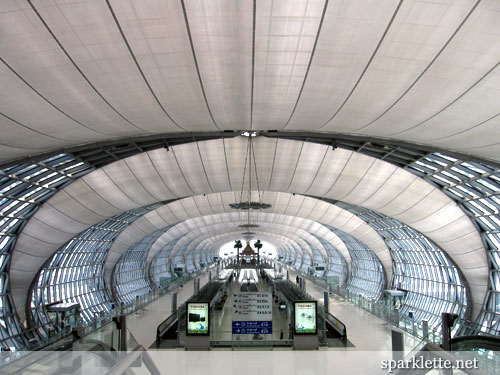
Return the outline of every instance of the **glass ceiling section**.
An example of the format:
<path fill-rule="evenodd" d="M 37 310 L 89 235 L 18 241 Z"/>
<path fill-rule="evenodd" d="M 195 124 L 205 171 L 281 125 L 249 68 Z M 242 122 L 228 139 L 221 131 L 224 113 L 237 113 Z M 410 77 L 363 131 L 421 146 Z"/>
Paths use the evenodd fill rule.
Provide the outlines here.
<path fill-rule="evenodd" d="M 35 283 L 31 298 L 31 306 L 34 326 L 43 328 L 39 333 L 47 335 L 47 330 L 50 325 L 45 306 L 52 303 L 59 302 L 75 303 L 80 305 L 81 317 L 84 323 L 88 323 L 100 314 L 110 312 L 112 300 L 105 285 L 104 276 L 104 265 L 108 251 L 116 237 L 128 226 L 143 215 L 161 206 L 162 202 L 158 204 L 142 207 L 125 212 L 104 220 L 82 232 L 71 240 L 51 257 L 47 264 L 41 271 Z"/>
<path fill-rule="evenodd" d="M 497 168 L 480 163 L 462 160 L 439 153 L 434 153 L 426 156 L 408 166 L 408 170 L 422 177 L 441 189 L 445 193 L 458 203 L 465 213 L 476 223 L 488 252 L 490 265 L 489 291 L 479 322 L 483 332 L 499 335 L 500 331 L 500 196 L 500 172 Z"/>
<path fill-rule="evenodd" d="M 462 318 L 466 315 L 467 298 L 466 287 L 458 270 L 441 249 L 420 233 L 397 220 L 365 208 L 338 202 L 337 205 L 350 211 L 365 221 L 376 230 L 384 239 L 391 253 L 393 264 L 393 276 L 391 288 L 405 290 L 407 294 L 404 304 L 400 310 L 401 314 L 408 316 L 410 311 L 414 312 L 415 321 L 428 320 L 430 328 L 440 325 L 442 311 L 456 313 Z"/>
<path fill-rule="evenodd" d="M 66 154 L 59 154 L 38 162 L 27 162 L 0 170 L 0 346 L 5 346 L 19 348 L 25 347 L 33 336 L 29 334 L 21 334 L 21 327 L 13 309 L 9 291 L 8 270 L 12 250 L 16 240 L 29 218 L 37 211 L 40 206 L 58 191 L 80 177 L 94 170 L 92 166 Z"/>
<path fill-rule="evenodd" d="M 333 232 L 343 241 L 347 248 L 351 257 L 351 275 L 348 281 L 346 288 L 350 292 L 358 295 L 360 294 L 367 298 L 378 300 L 382 295 L 385 283 L 385 276 L 382 264 L 373 251 L 362 242 L 356 239 L 352 236 L 338 229 L 325 225 L 329 229 Z"/>

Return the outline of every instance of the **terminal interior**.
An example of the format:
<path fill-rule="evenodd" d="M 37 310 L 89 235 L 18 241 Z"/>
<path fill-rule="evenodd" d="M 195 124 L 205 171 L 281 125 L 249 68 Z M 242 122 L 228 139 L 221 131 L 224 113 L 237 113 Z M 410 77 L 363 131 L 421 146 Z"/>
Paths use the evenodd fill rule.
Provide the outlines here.
<path fill-rule="evenodd" d="M 460 372 L 500 374 L 500 2 L 491 0 L 1 0 L 0 13 L 0 374 L 81 373 L 252 373 L 263 370 L 307 374 L 388 372 L 381 361 L 421 357 L 453 361 L 478 359 L 478 368 Z M 435 368 L 420 373 L 440 373 Z"/>

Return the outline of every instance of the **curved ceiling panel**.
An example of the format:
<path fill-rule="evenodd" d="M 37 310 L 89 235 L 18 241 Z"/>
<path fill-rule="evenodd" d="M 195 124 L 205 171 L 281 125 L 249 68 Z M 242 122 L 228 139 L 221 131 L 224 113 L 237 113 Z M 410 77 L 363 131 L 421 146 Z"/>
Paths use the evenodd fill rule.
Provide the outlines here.
<path fill-rule="evenodd" d="M 185 234 L 180 241 L 172 248 L 170 257 L 175 256 L 178 249 L 182 247 L 185 241 L 189 241 L 205 235 L 210 236 L 212 232 L 225 230 L 239 233 L 239 235 L 247 229 L 237 227 L 239 225 L 247 223 L 246 215 L 239 212 L 220 214 L 199 217 L 182 222 L 177 225 L 158 238 L 152 247 L 148 255 L 149 262 L 166 244 L 174 239 L 180 237 L 178 231 Z M 325 227 L 318 223 L 308 220 L 279 214 L 265 213 L 254 214 L 251 222 L 262 226 L 255 228 L 251 228 L 251 231 L 258 233 L 265 229 L 267 231 L 274 229 L 282 233 L 289 232 L 289 238 L 302 237 L 318 248 L 324 257 L 328 257 L 327 252 L 321 244 L 313 235 L 318 236 L 335 245 L 350 265 L 350 257 L 347 249 L 341 240 L 333 233 Z M 287 230 L 288 226 L 292 230 Z"/>
<path fill-rule="evenodd" d="M 381 237 L 368 225 L 354 215 L 334 205 L 313 198 L 285 193 L 266 192 L 263 193 L 265 203 L 273 204 L 271 208 L 264 212 L 269 215 L 277 214 L 306 219 L 310 222 L 324 223 L 343 230 L 366 244 L 375 252 L 382 262 L 387 273 L 391 275 L 392 270 L 390 254 Z M 212 220 L 209 215 L 235 211 L 229 208 L 229 203 L 238 200 L 238 193 L 232 192 L 208 194 L 204 196 L 196 196 L 179 200 L 163 206 L 140 219 L 129 227 L 115 240 L 106 260 L 106 270 L 107 280 L 109 280 L 114 265 L 122 254 L 133 244 L 145 236 L 168 225 L 199 216 L 206 217 L 206 220 Z M 240 217 L 246 218 L 246 213 L 239 213 Z M 258 217 L 258 213 L 253 213 L 252 218 Z"/>
<path fill-rule="evenodd" d="M 1 161 L 89 142 L 151 133 L 255 129 L 319 130 L 378 136 L 426 144 L 477 155 L 499 161 L 499 134 L 500 14 L 497 0 L 446 0 L 435 2 L 411 0 L 328 2 L 323 0 L 243 1 L 111 0 L 107 1 L 51 2 L 32 0 L 27 2 L 5 2 L 0 12 L 1 42 L 0 81 L 2 85 L 0 127 L 3 138 Z"/>

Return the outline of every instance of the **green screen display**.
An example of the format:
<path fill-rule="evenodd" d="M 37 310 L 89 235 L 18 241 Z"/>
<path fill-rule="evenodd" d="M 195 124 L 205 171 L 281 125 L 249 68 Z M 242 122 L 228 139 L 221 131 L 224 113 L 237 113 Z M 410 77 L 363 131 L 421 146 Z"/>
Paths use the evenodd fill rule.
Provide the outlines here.
<path fill-rule="evenodd" d="M 302 301 L 294 303 L 294 309 L 295 325 L 294 330 L 295 334 L 317 334 L 317 301 Z"/>
<path fill-rule="evenodd" d="M 186 335 L 209 335 L 209 302 L 187 302 L 186 325 Z"/>

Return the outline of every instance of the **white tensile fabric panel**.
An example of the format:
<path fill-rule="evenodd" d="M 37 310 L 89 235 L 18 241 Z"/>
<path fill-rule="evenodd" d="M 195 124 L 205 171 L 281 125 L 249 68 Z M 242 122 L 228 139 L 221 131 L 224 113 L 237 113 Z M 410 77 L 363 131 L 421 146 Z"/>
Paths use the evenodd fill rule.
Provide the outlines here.
<path fill-rule="evenodd" d="M 200 153 L 204 168 L 206 170 L 207 176 L 211 176 L 209 182 L 211 187 L 214 192 L 229 191 L 233 190 L 229 178 L 227 171 L 224 149 L 219 143 L 205 142 L 198 142 L 197 144 Z"/>
<path fill-rule="evenodd" d="M 327 261 L 328 255 L 322 244 L 318 241 L 316 237 L 310 235 L 310 233 L 323 238 L 328 242 L 332 242 L 336 240 L 342 242 L 339 238 L 326 228 L 317 223 L 311 222 L 309 220 L 299 219 L 302 222 L 297 222 L 297 218 L 283 216 L 279 216 L 274 214 L 259 214 L 255 221 L 257 224 L 265 224 L 262 228 L 267 229 L 271 228 L 282 231 L 287 231 L 287 227 L 297 228 L 291 232 L 292 238 L 295 234 L 306 239 L 320 251 Z M 170 253 L 170 258 L 174 257 L 179 249 L 183 247 L 185 243 L 184 238 L 191 240 L 195 239 L 199 235 L 194 231 L 198 229 L 210 236 L 215 231 L 222 231 L 225 229 L 231 231 L 241 231 L 241 229 L 235 228 L 238 224 L 246 222 L 239 219 L 238 221 L 237 217 L 242 215 L 234 214 L 221 214 L 213 216 L 223 216 L 224 224 L 207 225 L 206 219 L 210 217 L 205 217 L 192 219 L 180 224 L 186 232 L 190 232 L 183 238 L 183 241 L 179 241 Z M 350 257 L 344 244 L 339 250 L 342 253 L 348 264 L 350 264 Z M 190 245 L 189 249 L 184 249 L 184 258 L 187 258 L 187 253 L 194 248 Z M 155 257 L 151 253 L 150 258 Z"/>
<path fill-rule="evenodd" d="M 3 1 L 0 16 L 2 61 L 0 71 L 2 112 L 11 118 L 0 117 L 0 127 L 5 151 L 0 160 L 9 161 L 15 157 L 31 155 L 35 149 L 46 151 L 103 140 L 161 132 L 259 129 L 322 130 L 402 139 L 499 160 L 498 146 L 492 139 L 498 138 L 499 106 L 500 14 L 498 0 L 387 1 L 359 0 L 328 3 L 319 35 L 320 22 L 325 6 L 324 0 L 286 0 L 256 4 L 255 52 L 253 48 L 253 1 L 186 1 L 186 18 L 180 1 L 174 0 L 109 0 L 90 0 L 79 2 L 31 1 L 39 16 L 27 2 Z"/>
<path fill-rule="evenodd" d="M 253 153 L 255 157 L 255 163 L 257 166 L 257 174 L 259 181 L 259 190 L 270 190 L 269 188 L 271 181 L 272 172 L 272 168 L 262 167 L 260 166 L 266 166 L 272 164 L 275 156 L 275 152 L 279 144 L 279 138 L 273 139 L 271 143 L 255 142 L 252 143 L 254 152 Z M 252 171 L 252 176 L 256 175 Z"/>
<path fill-rule="evenodd" d="M 253 16 L 252 1 L 215 0 L 211 1 L 196 0 L 184 2 L 189 19 L 190 28 L 201 76 L 212 112 L 218 125 L 222 128 L 232 128 L 237 123 L 243 129 L 250 129 L 250 120 L 252 65 L 252 30 Z"/>
<path fill-rule="evenodd" d="M 97 221 L 103 220 L 112 215 L 104 216 L 93 211 L 87 206 L 81 206 L 81 203 L 77 200 L 73 199 L 68 190 L 63 190 L 60 194 L 56 194 L 52 200 L 50 204 L 56 207 L 59 212 L 71 218 L 73 212 L 78 210 L 81 214 L 78 217 L 78 221 L 89 226 L 93 224 Z M 82 210 L 83 207 L 86 210 Z"/>
<path fill-rule="evenodd" d="M 385 175 L 378 175 L 376 171 L 371 170 L 371 166 L 375 163 L 375 159 L 368 156 L 356 153 L 353 153 L 347 164 L 346 163 L 344 170 L 348 173 L 342 173 L 331 188 L 325 195 L 338 197 L 341 200 L 351 193 L 354 188 L 362 181 L 364 176 L 374 176 L 377 180 L 382 179 Z"/>
<path fill-rule="evenodd" d="M 263 192 L 264 202 L 272 203 L 274 206 L 262 213 L 254 212 L 251 217 L 252 221 L 259 219 L 260 215 L 264 213 L 273 217 L 279 217 L 275 214 L 285 215 L 289 216 L 290 224 L 305 219 L 327 224 L 340 229 L 352 235 L 371 248 L 381 261 L 389 278 L 392 274 L 392 261 L 388 250 L 382 238 L 369 226 L 363 221 L 349 212 L 331 204 L 313 198 L 285 193 Z M 112 245 L 110 255 L 106 260 L 105 269 L 106 279 L 110 280 L 112 270 L 119 255 L 124 253 L 129 247 L 146 235 L 170 225 L 196 217 L 230 212 L 237 213 L 246 219 L 246 214 L 229 209 L 228 204 L 235 201 L 234 192 L 208 194 L 204 196 L 196 196 L 167 204 L 148 213 L 133 223 L 119 235 Z M 191 216 L 185 210 L 196 202 L 197 208 L 210 206 L 211 210 L 192 211 Z M 212 204 L 207 205 L 203 202 L 215 202 L 220 197 L 225 197 L 223 205 L 218 207 Z M 349 260 L 348 252 L 343 243 L 336 247 L 341 251 L 345 258 Z M 143 234 L 144 222 L 150 223 L 154 225 L 147 234 Z M 331 234 L 328 240 L 338 245 Z M 256 197 L 256 192 L 252 192 L 252 197 Z M 164 237 L 171 241 L 173 237 Z M 133 229 L 139 226 L 139 230 Z M 319 217 L 315 214 L 321 213 Z"/>
<path fill-rule="evenodd" d="M 456 136 L 463 140 L 463 143 L 467 145 L 460 148 L 469 154 L 481 155 L 492 160 L 497 160 L 500 153 L 500 142 L 498 142 L 496 136 L 493 136 L 500 127 L 500 114 L 489 121 L 483 122 L 481 126 L 475 127 Z M 448 137 L 452 139 L 456 137 Z"/>
<path fill-rule="evenodd" d="M 81 179 L 75 182 L 75 184 L 81 184 L 81 196 L 73 197 L 78 200 L 85 206 L 90 197 L 89 196 L 88 191 L 93 191 L 97 194 L 110 205 L 115 208 L 114 214 L 138 207 L 139 205 L 124 193 L 121 186 L 117 186 L 107 173 L 107 171 L 111 171 L 113 175 L 119 175 L 121 171 L 116 171 L 118 165 L 114 163 L 88 174 Z"/>
<path fill-rule="evenodd" d="M 54 47 L 53 39 L 30 7 L 27 2 L 20 2 L 8 1 L 8 11 L 0 11 L 0 22 L 3 37 L 1 41 L 2 57 L 23 79 L 43 94 L 49 101 L 57 103 L 57 106 L 81 123 L 85 124 L 111 136 L 118 131 L 125 135 L 140 131 L 119 117 L 92 89 L 60 49 Z M 40 124 L 46 124 L 49 117 L 58 110 L 52 108 L 40 97 L 10 71 L 10 79 L 5 75 L 7 71 L 7 66 L 2 64 L 1 74 L 2 87 L 14 98 L 20 94 L 22 100 L 11 103 L 13 111 L 22 102 L 22 110 L 26 112 L 26 105 L 34 104 L 33 109 L 44 109 L 36 113 Z M 63 122 L 64 126 L 59 126 L 58 131 L 61 136 L 71 136 L 72 132 L 77 128 L 78 137 L 92 132 L 79 125 L 68 117 Z M 48 127 L 38 127 L 40 131 L 48 130 L 57 124 L 47 124 Z M 94 124 L 100 124 L 99 128 Z M 80 52 L 85 55 L 85 51 Z"/>
<path fill-rule="evenodd" d="M 137 206 L 142 206 L 157 201 L 157 198 L 154 197 L 144 188 L 144 184 L 149 182 L 147 181 L 140 181 L 132 172 L 129 168 L 125 160 L 121 160 L 105 167 L 103 169 L 116 186 L 120 189 L 127 198 L 137 204 Z"/>
<path fill-rule="evenodd" d="M 104 197 L 90 187 L 94 185 L 93 181 L 99 181 L 102 175 L 99 173 L 93 173 L 86 175 L 87 179 L 82 178 L 70 184 L 69 186 L 65 187 L 63 191 L 73 199 L 97 215 L 103 218 L 107 218 L 112 216 L 118 212 L 126 210 L 124 208 L 115 206 Z M 55 201 L 59 200 L 59 195 L 63 196 L 63 192 L 59 192 L 50 199 Z M 63 210 L 63 206 L 69 203 L 61 200 L 61 203 L 57 205 L 59 209 Z M 77 211 L 73 211 L 79 213 L 79 215 L 84 211 L 80 209 Z M 101 180 L 103 183 L 107 180 Z"/>
<path fill-rule="evenodd" d="M 144 153 L 135 156 L 137 157 L 125 159 L 125 161 L 132 174 L 142 183 L 148 194 L 153 197 L 158 201 L 165 200 L 165 197 L 173 195 L 165 183 L 161 178 L 151 160 L 149 153 Z"/>
<path fill-rule="evenodd" d="M 376 160 L 370 167 L 370 173 L 366 173 L 358 182 L 356 186 L 345 196 L 341 199 L 349 200 L 354 199 L 357 205 L 361 205 L 368 199 L 376 193 L 385 182 L 398 168 L 394 165 L 384 162 L 381 160 Z"/>
<path fill-rule="evenodd" d="M 309 191 L 308 194 L 321 197 L 325 195 L 332 187 L 348 163 L 353 154 L 349 151 L 336 149 L 332 151 L 329 147 L 325 147 L 328 149 L 325 158 Z"/>
<path fill-rule="evenodd" d="M 215 165 L 225 162 L 227 163 L 227 168 L 229 175 L 230 183 L 233 191 L 240 191 L 243 185 L 243 179 L 245 168 L 249 166 L 245 164 L 245 156 L 247 153 L 247 139 L 242 137 L 237 137 L 237 141 L 233 143 L 233 139 L 227 139 L 217 143 L 217 147 L 220 147 L 225 153 L 225 158 L 218 161 L 214 160 Z"/>
<path fill-rule="evenodd" d="M 430 4 L 423 1 L 403 2 L 385 38 L 362 80 L 348 102 L 326 129 L 331 130 L 357 129 L 373 120 L 391 105 L 413 82 L 432 60 L 453 34 L 467 14 L 474 5 L 474 1 L 468 0 L 462 0 L 456 1 L 446 0 L 439 3 Z M 412 107 L 400 106 L 395 107 L 400 116 L 390 116 L 383 117 L 384 131 L 389 132 L 393 129 L 401 129 L 410 121 L 414 120 L 422 107 L 414 102 Z M 374 95 L 380 96 L 380 100 L 371 100 Z M 425 98 L 425 94 L 417 97 L 421 99 Z M 433 98 L 433 102 L 438 102 L 439 98 Z"/>
<path fill-rule="evenodd" d="M 141 128 L 147 131 L 159 131 L 165 126 L 172 130 L 178 129 L 162 112 L 149 91 L 113 19 L 112 15 L 105 2 L 92 0 L 82 3 L 50 3 L 39 1 L 33 1 L 35 7 L 45 22 L 49 25 L 52 32 L 85 76 L 117 110 L 121 114 L 132 122 L 141 124 Z M 45 29 L 39 31 L 51 45 L 55 43 Z M 84 81 L 82 77 L 75 76 L 70 82 L 77 81 Z M 77 107 L 73 104 L 71 108 Z"/>
<path fill-rule="evenodd" d="M 186 247 L 186 252 L 183 253 L 184 263 L 186 263 L 188 254 L 192 252 L 193 248 L 198 244 L 205 239 L 210 239 L 220 234 L 228 234 L 234 236 L 238 234 L 238 229 L 230 229 L 232 230 L 211 228 L 211 232 L 203 234 L 203 230 L 199 229 L 194 231 L 187 236 L 183 237 L 180 241 L 178 241 L 170 253 L 171 258 L 175 257 L 175 252 L 180 248 Z M 314 258 L 313 253 L 308 243 L 303 240 L 303 235 L 308 235 L 304 232 L 303 234 L 300 230 L 297 231 L 301 234 L 294 234 L 290 229 L 286 230 L 280 230 L 280 226 L 272 225 L 271 227 L 259 230 L 259 238 L 263 234 L 267 234 L 271 236 L 277 234 L 288 238 L 292 241 L 298 243 L 301 252 L 307 251 L 312 260 Z M 309 235 L 306 239 L 311 240 L 314 238 Z M 196 255 L 195 253 L 192 258 L 195 259 Z M 198 265 L 193 264 L 196 269 Z"/>
<path fill-rule="evenodd" d="M 257 3 L 256 13 L 254 88 L 254 115 L 255 129 L 278 129 L 283 127 L 288 120 L 295 105 L 304 80 L 318 30 L 325 2 L 321 0 L 284 0 L 271 2 L 266 1 Z"/>
<path fill-rule="evenodd" d="M 328 148 L 317 148 L 313 143 L 304 142 L 301 152 L 301 156 L 296 166 L 295 172 L 288 191 L 300 191 L 306 194 L 313 183 L 321 165 L 317 163 L 322 161 L 328 151 Z"/>
<path fill-rule="evenodd" d="M 2 136 L 5 144 L 26 148 L 24 155 L 29 154 L 33 150 L 42 151 L 57 147 L 69 146 L 81 142 L 100 139 L 109 137 L 80 125 L 54 109 L 27 86 L 5 66 L 0 64 L 0 80 L 2 87 L 0 98 L 2 112 L 1 121 Z M 4 41 L 1 45 L 3 54 L 4 48 L 9 48 Z M 33 137 L 37 138 L 40 142 L 34 142 Z M 66 124 L 62 128 L 56 124 Z M 4 159 L 9 160 L 8 155 Z"/>
<path fill-rule="evenodd" d="M 461 142 L 456 142 L 456 138 L 449 141 L 444 140 L 458 131 L 464 131 L 464 137 L 469 129 L 498 113 L 498 69 L 487 75 L 488 71 L 497 66 L 500 58 L 500 29 L 498 25 L 498 1 L 488 0 L 480 2 L 463 26 L 437 60 L 404 99 L 372 129 L 367 129 L 372 133 L 393 135 L 393 131 L 389 131 L 388 126 L 406 118 L 406 125 L 402 129 L 412 129 L 400 134 L 405 138 L 419 142 L 440 139 L 442 144 L 458 146 L 468 145 L 463 137 Z M 475 5 L 475 1 L 456 1 L 451 3 L 455 9 L 460 8 L 467 12 Z M 461 20 L 457 17 L 458 13 L 454 12 L 453 16 L 447 17 L 458 24 Z M 424 100 L 427 93 L 441 93 L 432 96 L 432 100 Z M 441 20 L 437 26 L 443 29 L 447 25 Z"/>
<path fill-rule="evenodd" d="M 297 130 L 306 128 L 315 129 L 326 123 L 342 104 L 369 61 L 387 26 L 398 4 L 398 1 L 387 1 L 369 0 L 367 1 L 337 1 L 329 2 L 321 32 L 306 83 L 295 113 L 287 128 Z"/>
<path fill-rule="evenodd" d="M 275 191 L 287 191 L 294 177 L 295 167 L 298 160 L 299 160 L 304 142 L 290 142 L 279 140 L 272 166 L 273 172 L 271 176 L 271 181 L 268 190 Z M 262 169 L 262 166 L 258 167 Z"/>
<path fill-rule="evenodd" d="M 182 173 L 173 152 L 163 149 L 160 149 L 148 152 L 154 165 L 155 169 L 171 193 L 170 198 L 183 197 L 189 196 L 193 194 Z M 193 148 L 192 152 L 197 152 Z"/>

